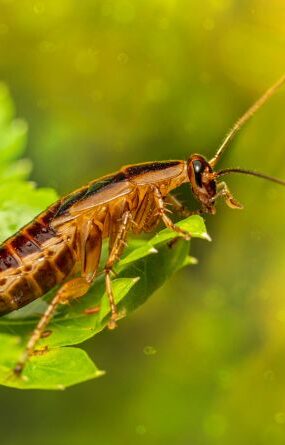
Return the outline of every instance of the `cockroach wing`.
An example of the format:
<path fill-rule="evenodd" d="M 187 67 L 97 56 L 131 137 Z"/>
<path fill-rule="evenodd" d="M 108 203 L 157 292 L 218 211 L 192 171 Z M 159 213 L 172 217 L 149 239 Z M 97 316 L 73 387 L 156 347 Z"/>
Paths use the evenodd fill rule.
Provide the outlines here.
<path fill-rule="evenodd" d="M 134 187 L 123 175 L 117 174 L 116 175 L 105 178 L 89 184 L 89 186 L 70 195 L 62 204 L 54 218 L 51 224 L 54 228 L 71 221 L 79 217 L 84 213 L 89 211 L 99 206 L 109 203 L 110 201 L 118 199 L 128 194 L 133 191 Z"/>

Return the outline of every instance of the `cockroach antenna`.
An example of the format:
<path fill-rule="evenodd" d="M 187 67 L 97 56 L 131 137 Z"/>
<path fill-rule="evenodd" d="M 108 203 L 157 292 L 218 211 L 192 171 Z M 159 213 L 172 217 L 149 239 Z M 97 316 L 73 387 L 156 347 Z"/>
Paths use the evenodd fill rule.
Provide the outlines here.
<path fill-rule="evenodd" d="M 280 77 L 278 81 L 274 84 L 253 104 L 236 122 L 229 132 L 228 132 L 213 158 L 211 159 L 209 163 L 212 168 L 215 166 L 222 156 L 225 151 L 229 146 L 230 142 L 234 139 L 235 136 L 239 131 L 254 114 L 268 101 L 285 82 L 285 74 Z M 238 170 L 233 168 L 231 172 L 242 173 L 241 170 L 237 171 Z M 252 174 L 248 171 L 242 171 L 246 174 Z M 253 174 L 256 176 L 260 176 L 261 175 Z M 226 173 L 230 173 L 229 169 Z M 265 179 L 269 179 L 268 177 Z"/>
<path fill-rule="evenodd" d="M 202 156 L 198 154 L 191 155 L 187 162 L 189 180 L 195 198 L 199 201 L 202 206 L 202 211 L 208 213 L 216 213 L 215 204 L 218 197 L 223 196 L 227 205 L 232 208 L 242 208 L 242 205 L 236 201 L 228 188 L 226 183 L 217 181 L 220 177 L 228 174 L 235 173 L 249 175 L 265 179 L 281 185 L 285 186 L 285 181 L 265 174 L 260 172 L 250 170 L 236 167 L 223 169 L 219 171 L 214 171 L 214 168 L 233 139 L 238 132 L 246 123 L 274 94 L 285 82 L 285 74 L 280 79 L 265 92 L 236 122 L 224 139 L 213 158 L 209 162 Z"/>
<path fill-rule="evenodd" d="M 249 170 L 240 168 L 227 168 L 222 170 L 221 170 L 214 173 L 215 178 L 221 177 L 231 173 L 236 173 L 254 176 L 271 181 L 272 182 L 285 186 L 285 181 L 278 178 L 273 177 L 253 170 Z"/>

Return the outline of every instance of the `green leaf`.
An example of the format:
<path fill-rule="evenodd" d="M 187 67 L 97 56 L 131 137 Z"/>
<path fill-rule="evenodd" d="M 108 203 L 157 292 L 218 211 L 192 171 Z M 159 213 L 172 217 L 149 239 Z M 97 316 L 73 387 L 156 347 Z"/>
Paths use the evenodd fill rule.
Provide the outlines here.
<path fill-rule="evenodd" d="M 5 163 L 12 161 L 16 159 L 23 154 L 26 145 L 28 128 L 26 122 L 23 120 L 18 119 L 13 121 L 10 125 L 4 128 L 0 129 L 0 138 L 1 142 L 0 153 L 0 163 Z"/>
<path fill-rule="evenodd" d="M 36 189 L 34 184 L 26 181 L 31 169 L 31 162 L 24 159 L 18 159 L 23 153 L 26 146 L 28 126 L 24 120 L 20 119 L 14 119 L 14 106 L 7 87 L 0 82 L 0 242 L 4 240 L 14 233 L 21 227 L 27 223 L 45 208 L 57 199 L 57 195 L 55 191 L 50 189 Z"/>
<path fill-rule="evenodd" d="M 45 208 L 57 199 L 57 195 L 53 189 L 36 189 L 33 183 L 18 181 L 8 181 L 0 184 L 0 241 L 4 241 L 8 237 L 15 232 L 21 227 L 27 223 Z"/>
<path fill-rule="evenodd" d="M 71 385 L 68 369 L 65 382 L 62 371 L 63 367 L 61 359 L 57 361 L 60 356 L 60 351 L 66 351 L 72 345 L 78 344 L 90 338 L 106 327 L 110 313 L 109 303 L 106 295 L 103 276 L 97 278 L 87 295 L 59 311 L 50 324 L 48 329 L 51 333 L 48 337 L 40 340 L 37 346 L 43 353 L 34 355 L 31 362 L 33 366 L 33 373 L 28 366 L 24 371 L 24 378 L 28 377 L 28 384 L 24 380 L 17 384 L 14 379 L 12 384 L 20 388 L 27 387 L 40 387 L 40 376 L 42 372 L 42 363 L 48 363 L 43 359 L 46 355 L 53 358 L 52 367 L 49 371 L 50 375 L 54 373 L 61 378 L 60 383 L 53 384 L 49 382 L 49 389 L 59 389 L 63 386 Z M 166 244 L 177 234 L 164 230 L 147 242 L 150 247 L 156 246 L 156 254 L 145 255 L 140 245 L 128 254 L 128 263 L 119 264 L 119 277 L 113 280 L 113 289 L 120 317 L 122 318 L 130 314 L 143 303 L 175 272 L 189 263 L 193 264 L 193 259 L 189 255 L 189 242 L 182 239 L 171 245 Z M 7 359 L 5 352 L 5 342 L 1 347 L 2 351 L 0 359 L 0 365 L 7 371 L 0 374 L 0 383 L 4 385 L 12 385 L 11 381 L 7 381 L 7 376 L 19 358 L 30 334 L 39 318 L 30 317 L 11 319 L 3 316 L 0 320 L 0 335 L 10 337 L 9 349 L 10 359 L 10 367 L 8 372 Z M 191 231 L 193 226 L 193 237 L 205 238 L 205 227 L 202 218 L 195 216 L 182 221 L 180 226 Z M 86 373 L 80 374 L 79 367 L 76 383 L 86 380 Z M 87 316 L 85 311 L 98 306 L 98 312 Z M 45 389 L 47 384 L 45 379 L 41 388 Z M 56 355 L 49 356 L 50 352 L 56 350 Z M 39 363 L 39 376 L 36 372 Z M 13 344 L 12 338 L 17 339 Z M 94 373 L 93 377 L 100 376 Z"/>
<path fill-rule="evenodd" d="M 105 372 L 100 371 L 84 351 L 78 348 L 73 348 L 53 349 L 39 354 L 32 357 L 27 364 L 24 375 L 20 377 L 16 376 L 11 370 L 12 365 L 21 350 L 19 346 L 19 338 L 7 335 L 0 335 L 0 342 L 4 352 L 1 352 L 0 379 L 7 386 L 22 389 L 46 389 L 61 390 L 80 382 L 86 381 L 101 376 Z"/>
<path fill-rule="evenodd" d="M 22 159 L 10 164 L 0 164 L 0 180 L 2 184 L 5 181 L 7 181 L 26 180 L 31 172 L 32 168 L 32 166 L 31 162 L 27 159 Z"/>
<path fill-rule="evenodd" d="M 141 247 L 135 250 L 125 257 L 120 263 L 121 266 L 125 265 L 141 258 L 150 254 L 157 253 L 156 246 L 162 242 L 169 241 L 177 237 L 182 236 L 168 229 L 164 229 L 159 233 L 150 241 L 145 242 Z M 206 231 L 203 219 L 199 216 L 195 215 L 177 223 L 177 226 L 189 232 L 194 237 L 210 240 L 210 238 Z"/>
<path fill-rule="evenodd" d="M 39 320 L 39 313 L 43 313 L 57 289 L 52 290 L 44 299 L 39 299 L 18 311 L 0 319 L 0 384 L 23 389 L 61 389 L 102 375 L 84 351 L 70 346 L 79 344 L 106 328 L 110 315 L 110 306 L 105 290 L 104 276 L 97 277 L 93 286 L 84 297 L 60 308 L 48 327 L 45 337 L 38 342 L 36 351 L 28 361 L 21 378 L 13 374 L 13 369 L 23 353 L 29 337 Z M 4 240 L 19 229 L 50 204 L 58 198 L 52 189 L 36 189 L 34 184 L 26 180 L 30 170 L 30 162 L 17 159 L 23 152 L 26 143 L 27 125 L 22 120 L 11 120 L 14 115 L 14 108 L 7 89 L 0 83 L 0 240 Z M 126 317 L 142 304 L 177 271 L 186 265 L 195 264 L 195 259 L 189 256 L 189 242 L 179 237 L 175 232 L 165 229 L 149 240 L 135 240 L 131 241 L 124 258 L 116 266 L 117 277 L 113 279 L 112 285 L 120 318 Z M 193 238 L 209 239 L 202 217 L 193 216 L 178 223 L 181 228 L 190 232 Z"/>

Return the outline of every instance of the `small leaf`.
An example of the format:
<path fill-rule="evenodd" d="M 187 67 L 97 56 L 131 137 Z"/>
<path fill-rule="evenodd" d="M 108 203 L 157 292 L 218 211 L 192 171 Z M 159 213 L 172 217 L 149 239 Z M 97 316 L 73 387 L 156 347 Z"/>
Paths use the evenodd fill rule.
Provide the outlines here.
<path fill-rule="evenodd" d="M 183 236 L 169 229 L 164 229 L 156 235 L 149 241 L 147 241 L 139 248 L 135 250 L 128 255 L 120 261 L 120 267 L 124 266 L 132 262 L 144 257 L 148 255 L 157 253 L 155 246 L 163 242 L 166 242 L 178 237 L 182 237 Z M 197 215 L 193 215 L 177 223 L 177 226 L 190 233 L 192 237 L 195 237 L 210 240 L 210 238 L 206 230 L 203 218 Z"/>
<path fill-rule="evenodd" d="M 7 386 L 22 389 L 46 389 L 61 390 L 73 385 L 101 376 L 105 372 L 99 371 L 92 361 L 84 351 L 78 348 L 68 348 L 54 349 L 43 353 L 39 352 L 30 359 L 27 364 L 21 377 L 14 375 L 11 369 L 17 355 L 19 356 L 20 350 L 16 337 L 5 335 L 0 335 L 0 340 L 1 346 L 4 350 L 4 354 L 1 352 L 0 379 Z"/>

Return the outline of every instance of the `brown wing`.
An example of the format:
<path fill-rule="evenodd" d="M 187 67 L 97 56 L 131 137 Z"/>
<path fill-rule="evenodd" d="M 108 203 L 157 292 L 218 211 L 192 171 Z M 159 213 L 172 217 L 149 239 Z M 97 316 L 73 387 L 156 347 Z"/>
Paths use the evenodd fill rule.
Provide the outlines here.
<path fill-rule="evenodd" d="M 104 177 L 92 182 L 85 187 L 75 192 L 63 199 L 60 207 L 52 222 L 52 227 L 56 228 L 60 225 L 64 224 L 82 215 L 83 212 L 88 212 L 96 207 L 109 203 L 110 201 L 119 199 L 133 192 L 138 187 L 144 186 L 152 184 L 157 185 L 162 182 L 168 182 L 178 177 L 184 178 L 185 165 L 184 161 L 166 161 L 162 162 L 156 162 L 133 165 L 124 167 L 117 173 Z"/>

